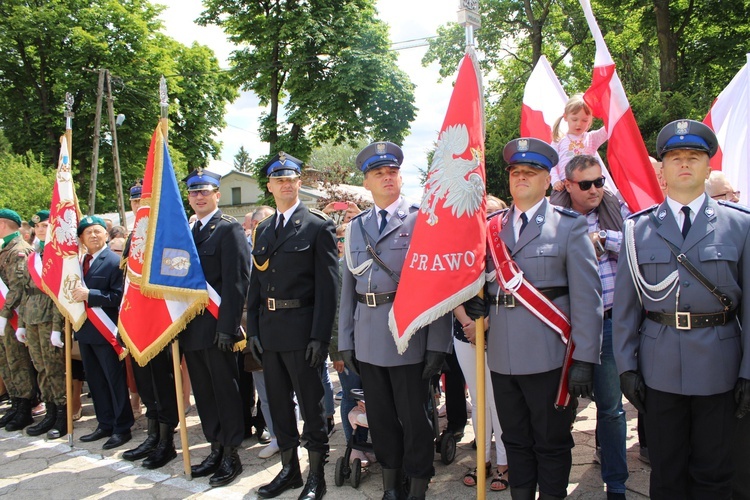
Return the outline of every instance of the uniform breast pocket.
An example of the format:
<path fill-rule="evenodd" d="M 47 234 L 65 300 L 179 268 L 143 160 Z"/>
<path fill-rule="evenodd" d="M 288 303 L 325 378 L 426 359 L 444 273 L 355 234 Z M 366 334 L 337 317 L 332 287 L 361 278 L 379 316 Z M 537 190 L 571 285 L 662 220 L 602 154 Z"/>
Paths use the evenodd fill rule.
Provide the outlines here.
<path fill-rule="evenodd" d="M 559 244 L 555 243 L 546 243 L 527 247 L 523 250 L 523 259 L 529 264 L 526 266 L 522 266 L 524 273 L 533 280 L 546 280 L 554 276 L 553 268 L 560 265 L 557 261 L 560 254 Z"/>
<path fill-rule="evenodd" d="M 675 270 L 675 265 L 670 263 L 672 259 L 672 255 L 669 249 L 665 247 L 655 247 L 653 248 L 638 248 L 637 253 L 638 263 L 642 274 L 648 283 L 655 284 L 663 279 Z"/>
<path fill-rule="evenodd" d="M 283 249 L 284 252 L 303 252 L 308 250 L 312 247 L 308 240 L 293 240 L 285 243 Z"/>
<path fill-rule="evenodd" d="M 734 277 L 737 273 L 738 252 L 736 247 L 727 245 L 708 245 L 699 249 L 699 258 L 701 262 L 701 270 L 706 277 L 717 285 L 729 285 L 735 282 Z"/>
<path fill-rule="evenodd" d="M 400 252 L 405 260 L 408 249 L 410 241 L 410 235 L 406 235 L 404 236 L 396 236 L 390 239 L 388 243 L 388 247 L 394 255 L 399 255 L 395 252 Z"/>
<path fill-rule="evenodd" d="M 198 250 L 199 256 L 211 256 L 215 255 L 216 251 L 216 246 L 214 245 L 208 245 L 206 246 L 201 246 Z"/>

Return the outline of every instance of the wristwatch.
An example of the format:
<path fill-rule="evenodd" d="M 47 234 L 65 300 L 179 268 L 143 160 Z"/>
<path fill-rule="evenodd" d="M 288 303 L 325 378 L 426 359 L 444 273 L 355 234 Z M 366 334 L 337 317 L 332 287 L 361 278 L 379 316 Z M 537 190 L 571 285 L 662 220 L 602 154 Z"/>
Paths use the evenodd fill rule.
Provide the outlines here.
<path fill-rule="evenodd" d="M 607 231 L 605 230 L 600 230 L 598 234 L 600 240 L 605 241 L 606 241 L 607 237 Z"/>

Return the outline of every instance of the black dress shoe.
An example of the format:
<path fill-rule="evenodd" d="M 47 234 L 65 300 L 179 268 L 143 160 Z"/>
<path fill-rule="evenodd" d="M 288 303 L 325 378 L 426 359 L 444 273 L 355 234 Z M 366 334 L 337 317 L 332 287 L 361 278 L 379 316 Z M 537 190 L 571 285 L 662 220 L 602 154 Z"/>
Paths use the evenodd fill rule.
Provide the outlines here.
<path fill-rule="evenodd" d="M 191 467 L 191 477 L 203 477 L 214 474 L 218 470 L 221 460 L 223 452 L 223 447 L 217 443 L 211 443 L 211 453 L 198 465 Z"/>
<path fill-rule="evenodd" d="M 130 441 L 132 437 L 131 431 L 130 433 L 129 431 L 124 433 L 118 433 L 112 434 L 110 438 L 105 442 L 102 448 L 105 450 L 116 448 Z"/>
<path fill-rule="evenodd" d="M 209 481 L 209 486 L 214 487 L 218 487 L 226 485 L 232 482 L 242 471 L 242 467 L 236 448 L 230 447 L 226 447 L 224 450 L 221 462 L 218 469 Z"/>
<path fill-rule="evenodd" d="M 256 433 L 259 444 L 268 444 L 271 442 L 271 438 L 269 430 L 266 428 L 261 429 L 263 430 L 256 430 Z"/>
<path fill-rule="evenodd" d="M 112 431 L 106 431 L 98 427 L 97 427 L 95 431 L 89 434 L 80 437 L 80 441 L 85 442 L 91 442 L 99 440 L 106 437 L 110 437 L 112 435 Z"/>

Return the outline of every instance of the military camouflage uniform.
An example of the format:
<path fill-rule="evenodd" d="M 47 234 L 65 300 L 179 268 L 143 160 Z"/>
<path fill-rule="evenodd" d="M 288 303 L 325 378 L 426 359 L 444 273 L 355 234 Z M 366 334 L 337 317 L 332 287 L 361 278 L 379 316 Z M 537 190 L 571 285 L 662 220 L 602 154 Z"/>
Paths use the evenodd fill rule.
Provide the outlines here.
<path fill-rule="evenodd" d="M 21 398 L 32 399 L 34 394 L 33 371 L 32 364 L 27 347 L 17 340 L 10 322 L 14 309 L 19 308 L 24 300 L 24 283 L 23 278 L 26 267 L 26 259 L 32 249 L 19 235 L 6 244 L 0 251 L 0 276 L 8 288 L 5 305 L 0 310 L 0 315 L 8 320 L 0 345 L 0 373 L 8 389 L 10 396 Z"/>
<path fill-rule="evenodd" d="M 19 327 L 26 327 L 27 346 L 30 356 L 37 373 L 37 380 L 42 396 L 42 400 L 46 402 L 53 402 L 58 405 L 65 404 L 66 399 L 64 350 L 56 347 L 51 344 L 50 336 L 52 331 L 62 331 L 63 325 L 63 319 L 62 315 L 51 298 L 36 286 L 29 273 L 28 266 L 24 266 L 22 281 L 25 289 L 25 293 L 22 309 L 22 313 L 19 317 Z"/>

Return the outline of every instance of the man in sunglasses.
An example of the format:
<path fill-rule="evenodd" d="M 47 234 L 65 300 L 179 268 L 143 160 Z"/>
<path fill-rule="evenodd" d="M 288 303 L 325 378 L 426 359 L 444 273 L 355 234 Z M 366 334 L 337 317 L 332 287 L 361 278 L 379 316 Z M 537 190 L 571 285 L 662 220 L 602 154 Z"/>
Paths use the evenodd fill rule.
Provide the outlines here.
<path fill-rule="evenodd" d="M 558 198 L 561 204 L 585 216 L 588 226 L 588 235 L 594 248 L 598 261 L 599 276 L 602 286 L 603 314 L 603 327 L 601 364 L 594 366 L 594 389 L 597 412 L 597 425 L 596 429 L 597 445 L 595 460 L 601 464 L 602 479 L 607 486 L 608 499 L 625 499 L 625 483 L 628 477 L 628 469 L 626 457 L 626 417 L 622 403 L 622 395 L 612 347 L 612 309 L 614 290 L 614 282 L 622 239 L 623 220 L 631 214 L 626 206 L 604 188 L 605 178 L 598 160 L 591 155 L 579 155 L 570 160 L 565 169 L 565 195 Z"/>

